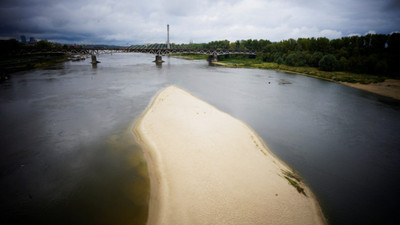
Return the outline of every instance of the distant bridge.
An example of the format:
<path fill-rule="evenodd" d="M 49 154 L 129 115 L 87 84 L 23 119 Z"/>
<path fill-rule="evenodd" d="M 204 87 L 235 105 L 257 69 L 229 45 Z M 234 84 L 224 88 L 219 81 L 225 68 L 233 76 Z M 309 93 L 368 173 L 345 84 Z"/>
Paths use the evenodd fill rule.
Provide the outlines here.
<path fill-rule="evenodd" d="M 41 49 L 32 48 L 30 49 L 24 49 L 19 52 L 14 52 L 13 55 L 22 56 L 37 55 L 41 55 L 45 54 L 50 55 L 91 55 L 106 54 L 118 52 L 130 52 L 143 53 L 154 54 L 156 58 L 155 62 L 162 62 L 162 56 L 173 54 L 180 54 L 184 53 L 193 54 L 204 54 L 209 56 L 209 61 L 217 61 L 217 57 L 220 55 L 239 54 L 256 55 L 257 51 L 245 50 L 216 49 L 200 49 L 182 48 L 178 45 L 172 45 L 172 48 L 167 48 L 167 45 L 163 44 L 152 44 L 150 45 L 135 45 L 128 47 L 121 47 L 117 48 L 113 47 L 83 47 L 73 48 Z"/>
<path fill-rule="evenodd" d="M 174 46 L 173 48 L 168 48 L 163 44 L 154 44 L 152 45 L 141 45 L 131 46 L 125 49 L 126 51 L 131 52 L 143 53 L 147 53 L 156 55 L 156 62 L 162 62 L 161 56 L 172 54 L 180 54 L 184 53 L 193 54 L 204 54 L 209 56 L 209 61 L 217 61 L 217 55 L 239 54 L 256 55 L 257 51 L 245 50 L 241 50 L 219 49 L 200 49 L 178 48 Z"/>

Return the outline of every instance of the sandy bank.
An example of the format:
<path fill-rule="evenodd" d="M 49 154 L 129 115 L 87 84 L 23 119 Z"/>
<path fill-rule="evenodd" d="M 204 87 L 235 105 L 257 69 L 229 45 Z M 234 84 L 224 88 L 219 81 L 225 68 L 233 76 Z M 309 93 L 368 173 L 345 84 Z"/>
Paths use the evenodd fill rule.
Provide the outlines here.
<path fill-rule="evenodd" d="M 394 79 L 387 79 L 383 82 L 377 83 L 364 84 L 358 83 L 353 83 L 338 81 L 328 78 L 315 75 L 310 75 L 309 73 L 282 69 L 278 67 L 276 68 L 264 68 L 256 66 L 258 64 L 254 64 L 249 66 L 242 66 L 245 64 L 239 64 L 223 62 L 213 62 L 214 65 L 233 68 L 237 68 L 239 67 L 244 68 L 265 69 L 269 69 L 273 70 L 278 71 L 306 76 L 338 83 L 355 88 L 367 91 L 384 96 L 390 97 L 395 99 L 400 100 L 400 80 Z"/>
<path fill-rule="evenodd" d="M 254 131 L 245 124 L 229 115 L 218 110 L 209 104 L 174 86 L 165 89 L 156 97 L 151 105 L 135 126 L 134 131 L 139 141 L 145 150 L 145 157 L 148 162 L 151 182 L 151 191 L 150 208 L 148 224 L 323 224 L 320 209 L 309 189 L 302 184 L 308 197 L 301 194 L 289 183 L 282 171 L 290 169 L 274 157 Z"/>
<path fill-rule="evenodd" d="M 390 79 L 388 79 L 383 82 L 379 83 L 364 84 L 354 83 L 341 82 L 341 84 L 371 92 L 381 95 L 393 98 L 399 100 L 400 100 L 400 80 Z"/>

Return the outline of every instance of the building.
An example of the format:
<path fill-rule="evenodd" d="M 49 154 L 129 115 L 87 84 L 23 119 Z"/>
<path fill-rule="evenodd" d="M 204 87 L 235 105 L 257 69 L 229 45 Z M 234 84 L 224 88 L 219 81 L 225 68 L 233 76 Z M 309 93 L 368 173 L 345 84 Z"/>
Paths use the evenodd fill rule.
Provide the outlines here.
<path fill-rule="evenodd" d="M 31 44 L 35 44 L 36 43 L 36 39 L 34 37 L 30 37 L 29 42 Z"/>

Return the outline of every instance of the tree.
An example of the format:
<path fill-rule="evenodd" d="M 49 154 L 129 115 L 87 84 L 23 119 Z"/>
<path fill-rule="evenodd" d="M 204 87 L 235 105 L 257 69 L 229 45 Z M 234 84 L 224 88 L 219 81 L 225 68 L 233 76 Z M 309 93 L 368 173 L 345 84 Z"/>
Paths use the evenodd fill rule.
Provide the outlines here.
<path fill-rule="evenodd" d="M 348 66 L 348 62 L 346 58 L 344 57 L 340 57 L 339 62 L 339 69 L 342 70 L 347 70 Z"/>
<path fill-rule="evenodd" d="M 300 52 L 293 52 L 295 53 L 290 53 L 286 58 L 286 64 L 290 66 L 305 66 L 306 62 L 306 61 L 302 53 Z"/>
<path fill-rule="evenodd" d="M 375 65 L 374 69 L 377 74 L 386 74 L 388 70 L 388 64 L 386 60 L 387 59 L 383 59 L 379 61 L 375 64 Z"/>
<path fill-rule="evenodd" d="M 236 49 L 236 45 L 235 42 L 231 42 L 230 44 L 230 48 L 228 49 L 232 50 L 235 50 Z"/>
<path fill-rule="evenodd" d="M 388 47 L 390 51 L 397 52 L 397 54 L 400 50 L 400 33 L 394 33 L 392 34 L 391 34 L 388 40 Z"/>
<path fill-rule="evenodd" d="M 12 54 L 17 51 L 21 48 L 21 44 L 15 39 L 11 39 L 7 40 L 0 40 L 0 54 L 1 56 L 6 55 Z"/>
<path fill-rule="evenodd" d="M 316 47 L 317 51 L 324 52 L 329 52 L 329 54 L 331 50 L 330 46 L 330 42 L 329 39 L 320 37 L 316 39 Z"/>
<path fill-rule="evenodd" d="M 328 71 L 333 71 L 338 68 L 338 64 L 339 64 L 337 59 L 333 55 L 329 54 L 324 56 L 323 56 L 321 60 L 319 62 L 319 67 L 321 70 Z"/>
<path fill-rule="evenodd" d="M 276 63 L 279 64 L 279 65 L 284 63 L 284 61 L 282 57 L 278 57 L 276 60 Z"/>
<path fill-rule="evenodd" d="M 36 47 L 39 49 L 50 49 L 52 48 L 52 44 L 50 42 L 43 40 L 41 40 L 37 42 Z"/>
<path fill-rule="evenodd" d="M 311 57 L 309 64 L 310 66 L 317 67 L 319 66 L 319 62 L 322 58 L 324 56 L 322 52 L 314 52 Z"/>

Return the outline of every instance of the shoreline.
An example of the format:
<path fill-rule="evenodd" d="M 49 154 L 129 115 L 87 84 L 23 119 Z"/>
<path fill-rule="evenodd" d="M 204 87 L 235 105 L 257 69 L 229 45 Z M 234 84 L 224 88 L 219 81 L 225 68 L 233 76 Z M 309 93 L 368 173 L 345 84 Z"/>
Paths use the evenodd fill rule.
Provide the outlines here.
<path fill-rule="evenodd" d="M 175 86 L 170 86 L 157 94 L 140 118 L 136 121 L 133 130 L 138 142 L 142 146 L 148 166 L 150 181 L 150 188 L 149 215 L 147 224 L 184 224 L 225 223 L 229 224 L 246 223 L 256 223 L 305 224 L 322 224 L 326 223 L 319 205 L 310 189 L 300 181 L 296 182 L 304 190 L 308 197 L 298 193 L 289 180 L 294 178 L 281 171 L 291 171 L 289 167 L 273 154 L 253 130 L 244 123 L 221 111 L 189 93 Z M 238 167 L 239 171 L 232 171 L 234 167 Z M 264 220 L 270 218 L 269 222 Z M 233 186 L 237 188 L 227 188 Z"/>
<path fill-rule="evenodd" d="M 34 55 L 36 56 L 24 57 L 12 57 L 8 59 L 1 59 L 0 62 L 0 72 L 5 73 L 1 75 L 3 76 L 9 76 L 13 74 L 14 73 L 22 71 L 27 71 L 59 63 L 63 63 L 69 61 L 67 56 L 63 55 L 54 55 L 50 56 L 42 55 Z"/>
<path fill-rule="evenodd" d="M 366 91 L 380 95 L 398 100 L 400 100 L 400 80 L 392 79 L 386 79 L 385 81 L 378 83 L 364 84 L 356 83 L 340 82 L 340 84 Z"/>
<path fill-rule="evenodd" d="M 161 204 L 158 202 L 159 194 L 159 184 L 158 180 L 160 177 L 160 172 L 157 168 L 157 155 L 152 155 L 152 152 L 150 146 L 146 145 L 145 139 L 139 131 L 139 125 L 142 121 L 144 117 L 147 113 L 152 107 L 155 103 L 155 101 L 161 93 L 160 90 L 151 100 L 149 104 L 139 118 L 135 121 L 131 130 L 137 142 L 142 147 L 145 160 L 147 164 L 148 171 L 150 182 L 150 189 L 149 210 L 147 222 L 147 225 L 157 224 L 159 208 L 162 208 Z"/>
<path fill-rule="evenodd" d="M 219 62 L 213 62 L 214 65 L 219 66 L 231 68 L 240 68 L 261 69 L 265 69 L 283 72 L 301 75 L 310 77 L 324 80 L 337 83 L 362 90 L 377 94 L 383 96 L 392 98 L 400 101 L 400 80 L 394 79 L 387 79 L 381 82 L 365 84 L 357 83 L 353 83 L 341 81 L 338 81 L 331 79 L 310 74 L 299 72 L 287 70 L 276 68 L 277 69 L 272 68 L 270 69 L 266 68 L 262 68 L 254 66 L 242 66 L 238 64 L 234 64 L 230 65 L 229 63 Z"/>

